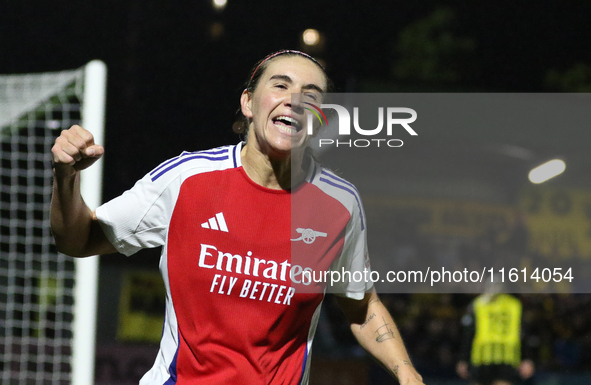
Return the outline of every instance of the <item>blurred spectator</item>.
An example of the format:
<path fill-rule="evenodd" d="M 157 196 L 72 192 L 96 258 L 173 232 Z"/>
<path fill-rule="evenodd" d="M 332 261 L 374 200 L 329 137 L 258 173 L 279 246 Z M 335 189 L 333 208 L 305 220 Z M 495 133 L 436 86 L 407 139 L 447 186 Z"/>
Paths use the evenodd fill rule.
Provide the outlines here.
<path fill-rule="evenodd" d="M 502 293 L 503 288 L 500 277 L 496 277 L 495 281 L 490 281 L 485 294 L 477 297 L 469 307 L 467 312 L 462 319 L 462 324 L 464 329 L 460 359 L 456 369 L 459 376 L 465 379 L 470 379 L 474 384 L 485 385 L 511 385 L 517 383 L 520 378 L 527 379 L 533 375 L 534 365 L 525 348 L 522 361 L 522 347 L 528 347 L 521 342 L 524 335 L 522 328 L 522 304 L 518 299 L 510 295 Z"/>

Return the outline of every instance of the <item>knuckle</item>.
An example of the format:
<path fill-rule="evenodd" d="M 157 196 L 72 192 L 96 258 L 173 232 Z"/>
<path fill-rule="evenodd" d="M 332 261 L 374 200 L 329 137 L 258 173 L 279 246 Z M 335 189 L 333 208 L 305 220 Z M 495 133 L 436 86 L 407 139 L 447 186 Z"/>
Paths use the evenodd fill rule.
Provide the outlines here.
<path fill-rule="evenodd" d="M 65 153 L 61 152 L 63 153 L 55 154 L 54 159 L 54 163 L 61 164 L 70 164 L 74 162 L 74 158 Z"/>
<path fill-rule="evenodd" d="M 78 136 L 77 136 L 70 139 L 70 143 L 77 149 L 75 150 L 81 151 L 85 149 L 86 147 L 86 141 L 82 138 Z"/>
<path fill-rule="evenodd" d="M 57 138 L 58 140 L 61 139 L 66 141 L 73 136 L 73 135 L 71 130 L 63 130 L 58 138 Z"/>
<path fill-rule="evenodd" d="M 79 132 L 80 137 L 86 142 L 84 143 L 93 143 L 94 139 L 93 134 L 86 130 Z"/>
<path fill-rule="evenodd" d="M 58 137 L 55 141 L 54 145 L 51 150 L 54 153 L 58 152 L 62 150 L 65 143 L 67 143 L 67 141 L 63 138 L 62 137 Z"/>
<path fill-rule="evenodd" d="M 62 132 L 62 134 L 61 135 L 57 137 L 55 142 L 58 143 L 62 142 L 66 140 L 65 136 L 67 135 Z"/>

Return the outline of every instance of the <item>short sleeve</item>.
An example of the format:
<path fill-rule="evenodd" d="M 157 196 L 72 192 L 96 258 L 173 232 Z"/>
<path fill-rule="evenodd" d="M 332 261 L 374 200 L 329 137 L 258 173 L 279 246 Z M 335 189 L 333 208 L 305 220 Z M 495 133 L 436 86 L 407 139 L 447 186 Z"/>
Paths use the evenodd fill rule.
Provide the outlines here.
<path fill-rule="evenodd" d="M 341 272 L 350 272 L 350 279 L 342 279 L 338 282 L 332 284 L 331 291 L 335 294 L 358 300 L 363 299 L 367 291 L 372 288 L 373 284 L 371 280 L 371 269 L 367 245 L 367 238 L 366 227 L 364 223 L 365 213 L 360 200 L 351 211 L 351 217 L 345 230 L 345 237 L 343 249 L 341 256 L 331 265 L 331 270 Z"/>
<path fill-rule="evenodd" d="M 179 179 L 161 178 L 155 180 L 148 174 L 120 196 L 98 207 L 96 213 L 100 224 L 107 238 L 119 252 L 127 256 L 131 255 L 144 248 L 151 248 L 164 245 L 168 227 L 176 199 L 174 191 Z"/>
<path fill-rule="evenodd" d="M 97 208 L 96 213 L 100 224 L 106 236 L 116 249 L 123 254 L 129 256 L 144 248 L 151 248 L 165 245 L 171 217 L 175 207 L 183 181 L 192 176 L 198 174 L 240 166 L 240 152 L 242 144 L 235 146 L 225 146 L 208 150 L 193 152 L 183 152 L 177 157 L 165 161 L 136 183 L 132 188 L 121 195 Z"/>

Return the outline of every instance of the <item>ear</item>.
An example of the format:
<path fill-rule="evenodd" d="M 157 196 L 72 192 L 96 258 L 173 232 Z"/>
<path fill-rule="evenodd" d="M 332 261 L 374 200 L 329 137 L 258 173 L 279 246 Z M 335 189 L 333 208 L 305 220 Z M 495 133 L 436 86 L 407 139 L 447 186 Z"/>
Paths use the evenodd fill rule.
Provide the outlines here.
<path fill-rule="evenodd" d="M 248 119 L 251 119 L 253 116 L 252 109 L 251 111 L 251 106 L 252 102 L 250 93 L 245 89 L 242 93 L 240 100 L 242 114 Z"/>

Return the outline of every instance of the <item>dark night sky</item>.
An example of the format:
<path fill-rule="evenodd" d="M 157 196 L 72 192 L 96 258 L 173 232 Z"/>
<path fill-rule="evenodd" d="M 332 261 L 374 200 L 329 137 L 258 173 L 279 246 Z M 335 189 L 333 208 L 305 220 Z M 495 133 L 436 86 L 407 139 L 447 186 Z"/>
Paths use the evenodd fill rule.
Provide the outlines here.
<path fill-rule="evenodd" d="M 325 0 L 294 2 L 266 0 L 254 2 L 230 0 L 224 12 L 213 11 L 210 1 L 101 0 L 67 1 L 5 1 L 0 4 L 0 73 L 17 73 L 58 70 L 78 67 L 95 58 L 105 61 L 109 70 L 105 171 L 105 198 L 116 196 L 160 162 L 185 150 L 197 150 L 238 141 L 231 128 L 243 82 L 253 63 L 268 53 L 283 48 L 298 48 L 301 31 L 312 26 L 326 35 L 325 49 L 319 56 L 325 60 L 330 74 L 341 92 L 354 80 L 370 79 L 389 82 L 396 57 L 395 46 L 400 31 L 409 24 L 428 15 L 438 6 L 447 5 L 457 13 L 453 31 L 460 36 L 472 37 L 477 44 L 462 86 L 478 91 L 509 92 L 544 91 L 543 80 L 547 69 L 565 70 L 578 62 L 591 63 L 591 51 L 587 45 L 591 36 L 591 3 L 587 1 L 462 1 L 442 2 L 436 1 L 400 2 L 391 0 L 330 2 Z M 224 33 L 217 41 L 211 38 L 209 30 L 213 21 L 224 24 Z"/>

